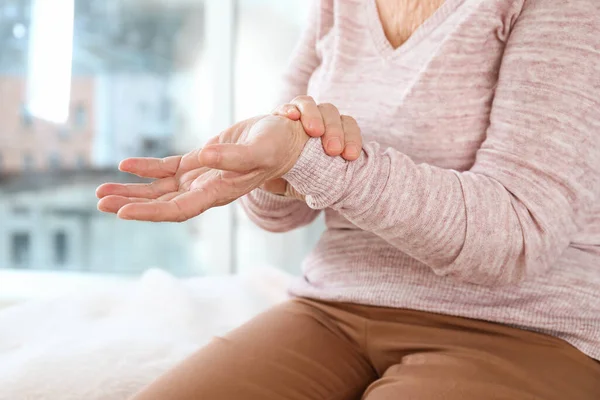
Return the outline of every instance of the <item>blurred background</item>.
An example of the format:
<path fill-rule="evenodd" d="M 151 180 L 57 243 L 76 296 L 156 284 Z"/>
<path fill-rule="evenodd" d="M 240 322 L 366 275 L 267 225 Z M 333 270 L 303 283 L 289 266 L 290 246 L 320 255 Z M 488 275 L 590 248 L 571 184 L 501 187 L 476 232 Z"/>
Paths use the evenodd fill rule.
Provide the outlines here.
<path fill-rule="evenodd" d="M 235 121 L 270 111 L 275 104 L 281 77 L 307 16 L 309 0 L 0 0 L 0 295 L 20 295 L 61 282 L 61 278 L 137 277 L 149 268 L 161 268 L 177 276 L 222 275 L 272 265 L 297 274 L 301 260 L 320 235 L 322 223 L 288 234 L 270 234 L 253 227 L 236 204 L 214 210 L 183 224 L 156 224 L 124 221 L 96 211 L 95 187 L 106 181 L 136 181 L 116 171 L 119 160 L 132 156 L 164 156 L 183 153 L 199 145 Z"/>

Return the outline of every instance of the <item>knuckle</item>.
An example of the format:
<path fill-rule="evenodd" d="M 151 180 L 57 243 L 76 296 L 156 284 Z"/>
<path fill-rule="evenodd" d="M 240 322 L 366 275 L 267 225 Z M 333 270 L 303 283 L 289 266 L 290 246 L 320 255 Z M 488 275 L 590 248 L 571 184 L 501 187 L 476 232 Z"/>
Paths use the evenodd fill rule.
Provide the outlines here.
<path fill-rule="evenodd" d="M 285 104 L 283 107 L 283 111 L 286 115 L 289 112 L 295 111 L 299 111 L 298 107 L 294 104 Z"/>
<path fill-rule="evenodd" d="M 335 125 L 328 125 L 326 129 L 326 131 L 325 136 L 329 138 L 332 137 L 342 137 L 344 136 L 344 132 L 341 126 Z"/>
<path fill-rule="evenodd" d="M 361 131 L 357 121 L 352 117 L 348 116 L 342 116 L 342 121 L 344 128 L 344 129 L 348 135 L 357 136 L 360 141 Z"/>
<path fill-rule="evenodd" d="M 284 105 L 280 105 L 276 107 L 271 111 L 271 114 L 276 114 L 281 113 L 284 108 Z"/>
<path fill-rule="evenodd" d="M 347 115 L 342 115 L 341 117 L 343 122 L 346 124 L 353 125 L 358 125 L 356 119 L 352 117 Z"/>
<path fill-rule="evenodd" d="M 262 158 L 261 167 L 269 169 L 278 166 L 279 162 L 279 158 L 274 154 L 269 154 Z"/>
<path fill-rule="evenodd" d="M 297 102 L 304 103 L 314 102 L 314 101 L 313 97 L 306 95 L 301 95 L 296 97 L 292 100 L 292 104 L 293 103 Z"/>
<path fill-rule="evenodd" d="M 322 103 L 318 105 L 319 108 L 325 110 L 329 111 L 336 110 L 338 109 L 332 104 L 330 103 Z"/>
<path fill-rule="evenodd" d="M 182 208 L 180 204 L 177 200 L 178 199 L 174 199 L 173 203 L 174 203 L 177 209 L 177 213 L 174 218 L 174 222 L 178 222 L 179 223 L 185 221 L 186 219 L 185 213 Z"/>

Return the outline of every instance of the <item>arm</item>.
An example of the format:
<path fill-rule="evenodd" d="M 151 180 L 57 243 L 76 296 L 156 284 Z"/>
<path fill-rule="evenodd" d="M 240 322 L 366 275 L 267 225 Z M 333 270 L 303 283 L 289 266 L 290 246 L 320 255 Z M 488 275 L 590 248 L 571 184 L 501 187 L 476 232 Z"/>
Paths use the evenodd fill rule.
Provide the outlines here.
<path fill-rule="evenodd" d="M 317 140 L 310 139 L 296 165 L 285 177 L 305 198 L 310 207 L 317 209 L 331 207 L 362 229 L 375 233 L 399 249 L 426 264 L 437 274 L 480 285 L 516 284 L 526 275 L 543 273 L 551 267 L 566 248 L 598 198 L 600 182 L 600 113 L 600 39 L 595 31 L 600 15 L 600 9 L 594 2 L 570 1 L 568 13 L 563 11 L 563 5 L 551 0 L 528 0 L 507 43 L 486 138 L 471 170 L 461 173 L 424 164 L 416 165 L 409 157 L 394 149 L 383 149 L 376 143 L 365 144 L 360 159 L 350 163 L 325 156 Z"/>
<path fill-rule="evenodd" d="M 240 200 L 243 208 L 251 220 L 260 227 L 268 231 L 279 232 L 289 231 L 308 224 L 315 220 L 320 212 L 309 207 L 302 201 L 292 198 L 275 195 L 262 189 L 256 189 Z M 327 6 L 328 1 L 322 0 L 314 0 L 307 26 L 293 54 L 290 65 L 285 75 L 279 104 L 285 103 L 297 96 L 306 94 L 309 80 L 313 72 L 320 64 L 320 60 L 316 52 L 316 42 L 322 33 L 322 23 L 327 19 L 331 18 L 331 11 Z"/>

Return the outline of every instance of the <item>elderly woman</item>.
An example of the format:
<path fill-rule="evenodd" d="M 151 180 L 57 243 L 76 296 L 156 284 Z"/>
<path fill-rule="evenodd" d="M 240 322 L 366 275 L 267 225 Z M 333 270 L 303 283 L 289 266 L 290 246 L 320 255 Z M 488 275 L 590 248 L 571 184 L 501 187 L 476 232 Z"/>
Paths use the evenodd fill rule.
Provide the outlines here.
<path fill-rule="evenodd" d="M 339 400 L 428 399 L 562 399 L 598 400 L 600 392 L 600 322 L 600 3 L 588 0 L 323 0 L 316 2 L 310 22 L 287 75 L 283 99 L 296 99 L 273 114 L 243 121 L 211 140 L 207 146 L 184 156 L 161 160 L 131 159 L 120 164 L 124 171 L 159 179 L 148 186 L 106 184 L 99 188 L 100 208 L 123 218 L 156 221 L 181 221 L 239 198 L 253 222 L 270 231 L 287 231 L 309 223 L 324 210 L 328 229 L 304 265 L 304 275 L 290 290 L 296 298 L 265 313 L 226 336 L 217 339 L 137 395 L 136 400 L 249 399 Z"/>

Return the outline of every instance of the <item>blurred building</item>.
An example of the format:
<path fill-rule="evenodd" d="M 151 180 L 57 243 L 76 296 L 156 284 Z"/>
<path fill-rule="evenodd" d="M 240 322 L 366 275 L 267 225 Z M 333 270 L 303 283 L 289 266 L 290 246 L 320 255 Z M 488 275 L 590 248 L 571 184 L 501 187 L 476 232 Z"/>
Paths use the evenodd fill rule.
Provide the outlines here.
<path fill-rule="evenodd" d="M 92 272 L 134 274 L 153 267 L 165 268 L 176 274 L 190 273 L 186 269 L 189 263 L 189 234 L 182 224 L 159 224 L 125 221 L 101 213 L 96 210 L 95 187 L 106 181 L 129 182 L 137 180 L 114 171 L 88 170 L 84 171 L 40 172 L 10 176 L 5 174 L 0 180 L 0 268 Z"/>
<path fill-rule="evenodd" d="M 115 170 L 120 159 L 132 156 L 163 157 L 174 153 L 173 144 L 179 121 L 169 90 L 170 79 L 177 71 L 193 61 L 202 42 L 203 1 L 185 2 L 176 7 L 168 2 L 125 0 L 75 0 L 74 36 L 69 118 L 65 124 L 56 124 L 35 118 L 27 112 L 28 40 L 32 0 L 0 0 L 0 268 L 35 269 L 131 273 L 137 273 L 150 267 L 161 267 L 176 273 L 188 272 L 191 241 L 188 226 L 181 224 L 148 224 L 127 222 L 96 211 L 95 188 L 105 181 L 132 181 Z"/>
<path fill-rule="evenodd" d="M 174 55 L 181 53 L 180 32 L 190 16 L 202 16 L 202 2 L 184 7 L 172 7 L 150 2 L 141 8 L 137 1 L 105 0 L 76 0 L 75 5 L 75 29 L 70 117 L 66 124 L 53 124 L 38 120 L 28 114 L 26 107 L 29 18 L 32 0 L 0 0 L 0 113 L 0 167 L 5 171 L 37 170 L 94 166 L 114 166 L 120 159 L 130 156 L 162 156 L 173 153 L 170 147 L 177 128 L 176 110 L 172 109 L 168 85 L 175 66 L 180 68 L 190 61 Z M 194 45 L 202 42 L 200 36 Z"/>
<path fill-rule="evenodd" d="M 114 167 L 121 160 L 127 157 L 136 156 L 164 157 L 174 153 L 172 146 L 176 128 L 176 121 L 168 93 L 168 77 L 157 75 L 124 72 L 126 73 L 100 74 L 95 77 L 95 97 L 97 122 L 95 127 L 93 160 L 96 167 Z"/>
<path fill-rule="evenodd" d="M 22 75 L 6 75 L 0 75 L 0 146 L 0 168 L 5 173 L 36 170 L 90 168 L 94 136 L 97 130 L 95 115 L 97 107 L 95 100 L 96 83 L 92 77 L 75 77 L 72 82 L 71 109 L 69 122 L 59 125 L 33 118 L 27 111 L 25 106 L 26 98 L 26 77 Z"/>

